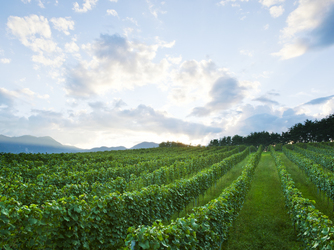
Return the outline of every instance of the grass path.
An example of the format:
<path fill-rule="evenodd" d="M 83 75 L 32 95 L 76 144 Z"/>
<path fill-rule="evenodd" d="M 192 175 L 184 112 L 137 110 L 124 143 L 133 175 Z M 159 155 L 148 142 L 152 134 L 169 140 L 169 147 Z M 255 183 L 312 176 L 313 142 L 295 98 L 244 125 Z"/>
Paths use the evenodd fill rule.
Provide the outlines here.
<path fill-rule="evenodd" d="M 221 249 L 227 250 L 265 249 L 271 250 L 275 249 L 279 250 L 286 249 L 301 249 L 301 244 L 297 241 L 297 237 L 286 209 L 280 181 L 276 167 L 273 159 L 269 153 L 263 153 L 261 160 L 255 171 L 251 186 L 243 207 L 240 212 L 230 231 L 230 235 L 228 240 Z"/>
<path fill-rule="evenodd" d="M 247 156 L 247 157 L 236 165 L 232 167 L 232 168 L 215 183 L 217 184 L 213 186 L 207 190 L 204 196 L 200 195 L 198 202 L 194 203 L 194 202 L 189 203 L 185 209 L 183 209 L 180 213 L 176 213 L 170 218 L 174 220 L 179 217 L 183 217 L 187 214 L 192 212 L 192 208 L 196 206 L 202 206 L 204 205 L 213 199 L 217 198 L 223 191 L 225 188 L 232 184 L 232 182 L 238 178 L 241 174 L 243 167 L 247 162 L 250 156 Z"/>
<path fill-rule="evenodd" d="M 333 203 L 330 199 L 329 202 L 326 196 L 325 198 L 325 195 L 319 193 L 319 192 L 316 187 L 309 179 L 305 173 L 295 164 L 288 159 L 283 153 L 278 153 L 282 156 L 282 160 L 287 170 L 290 174 L 294 181 L 296 186 L 303 195 L 304 198 L 307 198 L 316 202 L 315 207 L 324 214 L 328 216 L 334 222 Z"/>

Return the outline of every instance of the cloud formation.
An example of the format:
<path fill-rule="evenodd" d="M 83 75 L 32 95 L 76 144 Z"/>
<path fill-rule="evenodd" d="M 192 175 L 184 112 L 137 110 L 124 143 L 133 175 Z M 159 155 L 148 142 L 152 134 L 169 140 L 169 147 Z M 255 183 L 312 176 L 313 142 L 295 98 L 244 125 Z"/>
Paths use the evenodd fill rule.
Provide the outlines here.
<path fill-rule="evenodd" d="M 73 5 L 73 10 L 76 12 L 82 13 L 86 13 L 87 11 L 92 10 L 92 9 L 96 4 L 98 0 L 84 0 L 83 6 L 81 9 L 78 2 L 75 2 Z"/>
<path fill-rule="evenodd" d="M 6 58 L 2 58 L 1 57 L 0 62 L 4 64 L 9 64 L 11 61 L 11 59 Z"/>
<path fill-rule="evenodd" d="M 264 6 L 268 7 L 268 8 L 274 5 L 279 4 L 285 2 L 285 0 L 259 0 L 260 3 Z"/>
<path fill-rule="evenodd" d="M 159 7 L 155 7 L 155 6 L 150 0 L 146 0 L 147 3 L 149 8 L 150 13 L 156 18 L 158 18 L 158 14 L 160 13 L 161 14 L 165 14 L 168 12 L 166 11 L 162 11 Z M 162 2 L 161 4 L 163 5 Z"/>
<path fill-rule="evenodd" d="M 328 47 L 334 44 L 334 32 L 333 28 L 334 22 L 334 0 L 299 0 L 299 6 L 292 12 L 291 12 L 286 21 L 287 25 L 281 32 L 281 40 L 284 44 L 282 49 L 278 52 L 271 54 L 275 56 L 278 56 L 282 59 L 288 59 L 302 55 L 308 51 Z"/>
<path fill-rule="evenodd" d="M 219 2 L 218 5 L 224 6 L 228 3 L 230 2 L 234 3 L 238 1 L 243 2 L 247 2 L 250 0 L 223 0 Z"/>
<path fill-rule="evenodd" d="M 265 96 L 263 96 L 253 99 L 253 101 L 258 101 L 264 103 L 264 104 L 268 104 L 279 105 L 279 104 L 278 102 L 271 99 Z"/>
<path fill-rule="evenodd" d="M 69 30 L 74 30 L 74 21 L 69 17 L 64 18 L 60 17 L 58 18 L 51 18 L 50 20 L 53 24 L 55 29 L 60 31 L 64 32 L 65 35 L 70 35 Z"/>
<path fill-rule="evenodd" d="M 269 10 L 272 17 L 276 18 L 282 15 L 284 11 L 284 8 L 281 6 L 274 6 L 269 9 L 271 10 Z"/>
<path fill-rule="evenodd" d="M 12 94 L 9 92 L 11 91 L 9 91 L 4 88 L 0 88 L 0 108 L 7 108 L 12 106 L 14 102 Z"/>
<path fill-rule="evenodd" d="M 304 105 L 316 105 L 325 103 L 330 100 L 334 97 L 334 95 L 332 95 L 330 96 L 317 98 L 303 104 Z"/>
<path fill-rule="evenodd" d="M 112 15 L 113 16 L 118 17 L 118 12 L 117 14 L 116 10 L 112 9 L 108 9 L 107 12 L 108 15 Z"/>
<path fill-rule="evenodd" d="M 167 77 L 170 64 L 165 58 L 156 63 L 153 61 L 159 48 L 168 48 L 173 46 L 174 42 L 170 43 L 159 41 L 155 44 L 151 45 L 147 45 L 142 43 L 130 41 L 119 35 L 102 35 L 93 43 L 83 47 L 90 55 L 92 59 L 91 61 L 82 60 L 77 67 L 69 69 L 67 73 L 66 84 L 66 89 L 69 95 L 79 98 L 85 98 L 100 94 L 108 90 L 113 89 L 119 90 L 124 89 L 131 89 L 135 86 L 141 86 L 152 83 L 162 83 Z"/>
<path fill-rule="evenodd" d="M 102 102 L 88 103 L 92 111 L 70 111 L 68 116 L 62 112 L 57 112 L 50 110 L 42 110 L 34 109 L 28 118 L 16 116 L 0 108 L 0 132 L 10 135 L 20 135 L 24 134 L 43 135 L 47 134 L 55 138 L 62 138 L 71 143 L 71 138 L 75 137 L 76 143 L 89 143 L 92 138 L 101 133 L 109 134 L 110 133 L 118 133 L 123 135 L 134 131 L 142 133 L 152 134 L 157 136 L 172 135 L 185 136 L 192 139 L 202 139 L 203 137 L 218 133 L 222 131 L 220 127 L 206 126 L 199 123 L 188 122 L 168 116 L 165 112 L 158 111 L 146 105 L 140 105 L 136 108 L 122 109 L 126 105 L 122 100 L 118 99 L 113 102 L 112 107 Z M 0 95 L 1 99 L 0 107 L 12 105 L 13 99 L 0 89 Z M 9 123 L 11 127 L 9 131 L 8 127 Z M 77 137 L 81 137 L 80 141 Z"/>
<path fill-rule="evenodd" d="M 15 37 L 19 39 L 22 44 L 38 54 L 32 55 L 32 61 L 38 63 L 48 66 L 60 67 L 65 60 L 62 50 L 58 47 L 57 43 L 53 41 L 52 36 L 51 29 L 49 24 L 48 19 L 43 16 L 32 15 L 23 17 L 11 16 L 8 18 L 7 25 L 8 29 Z"/>
<path fill-rule="evenodd" d="M 214 112 L 227 110 L 227 109 L 232 107 L 233 105 L 241 102 L 246 95 L 246 88 L 239 83 L 236 79 L 226 76 L 224 77 L 220 77 L 214 84 L 210 92 L 211 101 L 202 107 L 197 107 L 193 109 L 190 115 L 193 116 L 199 116 L 197 117 L 207 116 Z"/>

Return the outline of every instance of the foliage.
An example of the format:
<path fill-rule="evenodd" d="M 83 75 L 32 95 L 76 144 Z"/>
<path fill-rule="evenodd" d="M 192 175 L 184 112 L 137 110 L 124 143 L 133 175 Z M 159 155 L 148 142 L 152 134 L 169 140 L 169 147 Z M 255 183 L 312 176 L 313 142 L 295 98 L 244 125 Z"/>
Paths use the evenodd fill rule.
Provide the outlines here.
<path fill-rule="evenodd" d="M 161 142 L 159 145 L 159 147 L 190 147 L 190 145 L 187 145 L 180 142 L 172 142 L 174 141 L 170 142 L 168 141 L 166 142 Z"/>
<path fill-rule="evenodd" d="M 1 209 L 0 224 L 1 248 L 10 249 L 93 249 L 99 248 L 112 249 L 118 249 L 124 245 L 127 229 L 131 226 L 150 225 L 158 219 L 168 220 L 172 214 L 183 209 L 185 205 L 203 193 L 235 164 L 245 158 L 249 152 L 248 148 L 239 153 L 239 147 L 230 152 L 223 149 L 211 149 L 199 148 L 195 149 L 197 157 L 192 157 L 190 161 L 180 162 L 168 170 L 175 176 L 180 177 L 179 173 L 186 173 L 187 169 L 204 169 L 188 179 L 178 179 L 167 185 L 151 185 L 132 192 L 124 192 L 127 185 L 124 177 L 119 176 L 113 181 L 108 179 L 109 171 L 114 171 L 114 168 L 106 169 L 102 167 L 83 172 L 70 171 L 77 165 L 65 164 L 57 171 L 52 164 L 50 177 L 47 172 L 48 166 L 30 163 L 26 165 L 16 162 L 12 162 L 13 169 L 2 165 L 0 170 L 3 175 L 0 180 L 0 205 Z M 65 171 L 74 183 L 62 186 L 49 185 L 50 178 L 54 174 L 62 173 Z M 152 161 L 150 157 L 146 161 L 135 165 L 142 166 Z M 104 184 L 98 181 L 93 182 L 92 176 L 98 176 Z M 188 155 L 190 157 L 194 149 L 187 147 Z M 112 184 L 120 191 L 113 192 Z M 130 175 L 131 181 L 138 177 Z M 159 149 L 161 154 L 165 149 Z M 24 183 L 24 179 L 30 181 Z M 142 169 L 143 173 L 147 170 Z"/>
<path fill-rule="evenodd" d="M 310 159 L 306 157 L 301 154 L 289 149 L 285 146 L 284 145 L 283 150 L 284 154 L 293 162 L 301 168 L 315 185 L 316 185 L 318 189 L 326 193 L 327 197 L 328 197 L 333 200 L 334 198 L 334 175 L 333 173 L 329 171 L 325 171 L 321 166 L 315 163 Z M 298 147 L 294 147 L 298 150 L 303 150 Z"/>
<path fill-rule="evenodd" d="M 328 116 L 320 120 L 321 121 L 315 120 L 316 121 L 306 120 L 303 125 L 302 123 L 298 123 L 293 126 L 289 128 L 287 132 L 277 133 L 270 133 L 266 131 L 258 132 L 253 132 L 245 137 L 238 135 L 224 137 L 219 139 L 215 139 L 211 140 L 208 146 L 219 146 L 242 145 L 252 145 L 257 146 L 262 145 L 264 146 L 275 145 L 279 143 L 286 144 L 291 142 L 296 143 L 300 142 L 304 143 L 309 142 L 326 142 L 334 140 L 334 113 Z"/>
<path fill-rule="evenodd" d="M 305 149 L 306 147 L 309 149 L 317 149 L 309 146 L 310 145 L 298 143 L 294 149 L 296 152 L 300 153 L 308 158 L 313 160 L 315 162 L 332 171 L 334 171 L 334 161 L 333 157 L 326 155 L 322 153 L 319 153 Z M 324 152 L 324 150 L 320 151 L 323 152 Z M 331 152 L 332 150 L 328 151 Z"/>
<path fill-rule="evenodd" d="M 301 238 L 305 245 L 305 249 L 334 249 L 334 229 L 332 221 L 328 219 L 328 217 L 315 209 L 313 203 L 309 200 L 302 197 L 302 195 L 295 185 L 290 175 L 286 170 L 279 155 L 275 151 L 272 146 L 269 148 L 274 159 L 281 179 L 282 187 L 291 219 L 296 226 L 299 232 L 298 236 Z"/>
<path fill-rule="evenodd" d="M 230 186 L 223 191 L 219 198 L 213 200 L 204 206 L 195 208 L 193 213 L 184 218 L 179 218 L 168 225 L 164 225 L 159 221 L 155 222 L 151 227 L 141 226 L 137 228 L 129 228 L 126 240 L 126 244 L 128 248 L 135 244 L 135 249 L 219 249 L 222 243 L 227 237 L 228 231 L 231 226 L 232 222 L 238 214 L 242 206 L 246 194 L 250 186 L 251 179 L 255 169 L 260 159 L 262 151 L 262 146 L 250 159 L 239 178 L 233 182 Z"/>

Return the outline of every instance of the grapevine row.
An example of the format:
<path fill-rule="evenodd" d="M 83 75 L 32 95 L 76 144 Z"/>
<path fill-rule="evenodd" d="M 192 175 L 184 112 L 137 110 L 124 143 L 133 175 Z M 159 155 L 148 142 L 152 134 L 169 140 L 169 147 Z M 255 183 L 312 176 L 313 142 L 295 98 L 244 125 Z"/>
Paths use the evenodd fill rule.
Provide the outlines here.
<path fill-rule="evenodd" d="M 314 146 L 316 145 L 314 144 L 308 143 L 307 145 L 307 149 L 308 149 L 317 153 L 323 154 L 324 155 L 328 157 L 334 157 L 334 152 L 333 148 L 325 147 L 327 148 L 321 147 Z"/>
<path fill-rule="evenodd" d="M 262 145 L 255 154 L 251 156 L 241 175 L 230 186 L 225 189 L 221 195 L 204 206 L 194 208 L 194 212 L 184 218 L 179 218 L 168 225 L 164 225 L 159 221 L 155 222 L 152 226 L 148 227 L 142 225 L 137 228 L 129 228 L 126 240 L 126 245 L 132 249 L 220 249 L 222 244 L 227 238 L 228 233 L 233 221 L 237 216 L 243 204 L 246 195 L 249 188 L 254 171 L 260 159 L 262 151 Z"/>
<path fill-rule="evenodd" d="M 301 154 L 295 152 L 289 149 L 285 146 L 284 145 L 283 150 L 284 154 L 293 162 L 300 168 L 305 171 L 306 174 L 310 179 L 317 187 L 320 190 L 326 193 L 329 198 L 333 200 L 334 198 L 334 175 L 332 172 L 328 172 L 323 170 L 322 166 L 316 164 L 311 160 L 305 157 Z"/>
<path fill-rule="evenodd" d="M 334 158 L 320 153 L 315 152 L 302 148 L 302 146 L 307 146 L 308 149 L 309 147 L 307 144 L 297 144 L 294 148 L 295 151 L 311 159 L 315 162 L 319 164 L 332 171 L 334 171 Z"/>
<path fill-rule="evenodd" d="M 334 229 L 332 221 L 325 215 L 315 209 L 313 203 L 308 199 L 303 198 L 301 192 L 296 187 L 290 175 L 283 164 L 281 158 L 275 151 L 273 147 L 270 147 L 271 154 L 275 161 L 277 169 L 279 174 L 284 195 L 287 208 L 288 208 L 290 216 L 299 233 L 298 235 L 302 240 L 305 246 L 305 249 L 334 249 Z"/>
<path fill-rule="evenodd" d="M 237 152 L 238 148 L 221 154 L 219 151 L 206 157 L 193 158 L 184 162 L 177 162 L 169 167 L 163 167 L 149 174 L 147 169 L 139 178 L 132 174 L 128 179 L 121 178 L 116 174 L 125 173 L 130 174 L 133 166 L 124 167 L 123 169 L 109 169 L 106 171 L 101 170 L 99 171 L 77 172 L 69 174 L 68 176 L 40 175 L 36 178 L 37 182 L 31 183 L 24 183 L 19 179 L 9 181 L 8 178 L 0 177 L 0 190 L 2 195 L 14 198 L 25 205 L 34 204 L 40 204 L 46 201 L 58 199 L 70 195 L 79 196 L 83 194 L 90 196 L 99 196 L 118 191 L 122 193 L 125 191 L 132 191 L 141 189 L 143 187 L 155 184 L 161 185 L 170 183 L 178 179 L 182 178 L 191 173 L 196 173 L 205 168 Z"/>
<path fill-rule="evenodd" d="M 206 190 L 235 164 L 239 162 L 248 155 L 249 150 L 247 149 L 242 152 L 229 157 L 189 179 L 182 179 L 168 185 L 152 185 L 138 191 L 121 193 L 112 193 L 102 196 L 87 197 L 84 193 L 78 197 L 72 195 L 47 202 L 42 205 L 34 205 L 24 206 L 13 198 L 1 196 L 0 201 L 1 210 L 0 223 L 0 235 L 2 239 L 0 247 L 19 249 L 47 249 L 85 249 L 94 248 L 117 249 L 124 245 L 127 230 L 130 226 L 151 225 L 156 219 L 167 220 L 176 212 L 181 210 L 191 201 Z"/>

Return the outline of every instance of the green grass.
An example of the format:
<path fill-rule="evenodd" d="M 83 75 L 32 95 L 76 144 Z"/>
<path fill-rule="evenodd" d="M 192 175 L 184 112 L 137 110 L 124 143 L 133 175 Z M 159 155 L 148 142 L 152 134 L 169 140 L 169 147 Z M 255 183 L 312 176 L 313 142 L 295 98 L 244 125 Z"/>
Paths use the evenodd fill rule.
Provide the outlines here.
<path fill-rule="evenodd" d="M 226 250 L 247 249 L 266 249 L 271 250 L 275 249 L 279 250 L 286 249 L 302 249 L 301 243 L 297 241 L 297 237 L 294 231 L 293 226 L 286 209 L 280 181 L 276 167 L 273 159 L 269 153 L 263 153 L 261 160 L 255 171 L 250 190 L 246 197 L 245 203 L 231 229 L 228 240 L 223 245 L 222 249 Z"/>
<path fill-rule="evenodd" d="M 287 171 L 289 172 L 295 183 L 295 185 L 303 195 L 303 197 L 315 201 L 315 208 L 322 212 L 322 213 L 326 215 L 333 221 L 334 221 L 333 205 L 333 201 L 327 198 L 327 196 L 322 192 L 320 193 L 316 186 L 311 182 L 307 176 L 297 165 L 292 162 L 282 153 L 280 153 L 282 157 L 283 162 L 286 167 Z"/>
<path fill-rule="evenodd" d="M 191 213 L 193 208 L 197 206 L 202 206 L 204 205 L 213 199 L 217 198 L 223 191 L 223 189 L 224 189 L 230 185 L 235 180 L 240 176 L 244 165 L 246 164 L 250 156 L 247 156 L 245 159 L 236 165 L 232 167 L 233 168 L 229 171 L 218 180 L 215 185 L 214 185 L 206 191 L 204 195 L 200 195 L 196 201 L 189 203 L 185 209 L 184 209 L 179 213 L 175 213 L 172 217 L 171 219 L 174 220 L 179 217 L 183 217 L 189 213 Z"/>

